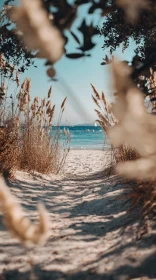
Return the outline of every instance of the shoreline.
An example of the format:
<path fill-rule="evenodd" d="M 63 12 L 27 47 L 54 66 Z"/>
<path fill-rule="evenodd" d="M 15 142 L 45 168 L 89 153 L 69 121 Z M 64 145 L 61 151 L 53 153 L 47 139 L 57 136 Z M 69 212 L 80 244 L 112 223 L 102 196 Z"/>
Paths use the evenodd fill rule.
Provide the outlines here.
<path fill-rule="evenodd" d="M 94 148 L 96 147 L 92 148 L 88 147 L 90 148 L 83 147 L 85 148 L 71 147 L 70 146 L 70 150 L 77 150 L 84 151 L 82 150 L 86 151 L 90 150 L 91 151 L 109 151 L 111 148 L 111 146 L 106 146 L 102 148 Z"/>
<path fill-rule="evenodd" d="M 85 148 L 70 148 L 70 151 L 102 151 L 100 152 L 107 151 L 103 149 L 99 149 L 93 148 L 94 149 L 88 148 L 89 149 Z"/>

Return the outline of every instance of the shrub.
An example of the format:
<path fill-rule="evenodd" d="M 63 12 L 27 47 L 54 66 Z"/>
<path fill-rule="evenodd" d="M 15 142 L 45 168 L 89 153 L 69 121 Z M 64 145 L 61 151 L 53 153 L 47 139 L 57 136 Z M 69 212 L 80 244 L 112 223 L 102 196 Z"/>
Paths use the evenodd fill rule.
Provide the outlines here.
<path fill-rule="evenodd" d="M 94 102 L 98 108 L 98 111 L 96 108 L 95 110 L 98 116 L 98 120 L 95 120 L 99 123 L 103 129 L 107 137 L 109 138 L 108 131 L 109 128 L 114 126 L 118 124 L 118 121 L 115 117 L 113 113 L 111 104 L 109 104 L 103 91 L 101 95 L 97 92 L 97 91 L 95 87 L 92 85 L 91 84 L 94 94 L 92 96 Z M 134 160 L 138 158 L 139 157 L 133 148 L 126 144 L 123 144 L 118 147 L 113 147 L 111 150 L 113 153 L 116 163 L 129 160 Z"/>
<path fill-rule="evenodd" d="M 116 161 L 116 163 L 121 162 L 127 161 L 134 160 L 138 158 L 139 158 L 139 156 L 133 148 L 126 144 L 124 144 L 122 145 L 114 148 L 113 151 Z"/>
<path fill-rule="evenodd" d="M 20 89 L 19 93 L 14 100 L 11 107 L 11 112 L 10 110 L 9 103 L 7 107 L 7 102 L 1 104 L 1 107 L 4 107 L 3 114 L 3 128 L 0 134 L 0 171 L 4 174 L 9 176 L 14 170 L 18 168 L 22 170 L 33 171 L 44 173 L 52 173 L 50 172 L 58 173 L 62 168 L 65 162 L 66 157 L 69 150 L 69 145 L 70 135 L 67 133 L 64 144 L 60 144 L 60 130 L 59 128 L 64 110 L 65 109 L 66 97 L 61 104 L 60 112 L 58 120 L 57 127 L 52 136 L 52 127 L 55 110 L 55 105 L 51 105 L 51 99 L 52 87 L 50 87 L 47 97 L 41 100 L 37 97 L 31 102 L 30 90 L 31 88 L 31 79 L 25 79 Z"/>
<path fill-rule="evenodd" d="M 12 121 L 14 120 L 11 120 L 6 123 L 6 126 L 0 128 L 0 172 L 6 177 L 12 177 L 15 169 L 19 166 L 19 162 L 20 150 L 18 144 L 18 132 L 16 124 Z"/>

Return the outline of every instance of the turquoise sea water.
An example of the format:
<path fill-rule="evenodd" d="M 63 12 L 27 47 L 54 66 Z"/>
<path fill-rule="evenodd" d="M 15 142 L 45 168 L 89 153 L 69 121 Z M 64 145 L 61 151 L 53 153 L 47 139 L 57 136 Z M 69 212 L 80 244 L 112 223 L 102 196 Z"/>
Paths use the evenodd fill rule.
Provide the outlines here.
<path fill-rule="evenodd" d="M 93 149 L 101 150 L 106 149 L 110 146 L 108 145 L 110 144 L 106 143 L 106 139 L 105 134 L 100 126 L 61 126 L 60 129 L 62 132 L 63 135 L 64 128 L 70 132 L 70 139 L 71 137 L 70 145 L 71 149 Z"/>

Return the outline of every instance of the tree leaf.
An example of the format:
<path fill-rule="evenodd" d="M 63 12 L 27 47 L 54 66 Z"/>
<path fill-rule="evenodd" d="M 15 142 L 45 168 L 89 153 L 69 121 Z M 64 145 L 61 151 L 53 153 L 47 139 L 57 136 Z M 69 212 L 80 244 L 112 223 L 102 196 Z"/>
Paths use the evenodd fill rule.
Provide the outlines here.
<path fill-rule="evenodd" d="M 79 45 L 81 44 L 79 39 L 71 30 L 70 32 L 71 34 L 75 40 Z"/>
<path fill-rule="evenodd" d="M 66 54 L 66 57 L 72 59 L 77 59 L 85 56 L 85 54 L 83 53 L 72 53 L 70 54 Z"/>

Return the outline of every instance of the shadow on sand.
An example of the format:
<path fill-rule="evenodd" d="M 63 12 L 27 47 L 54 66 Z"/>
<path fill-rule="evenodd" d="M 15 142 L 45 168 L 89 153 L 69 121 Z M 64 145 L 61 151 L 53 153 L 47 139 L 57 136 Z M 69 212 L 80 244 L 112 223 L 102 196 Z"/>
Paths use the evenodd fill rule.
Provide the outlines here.
<path fill-rule="evenodd" d="M 52 255 L 56 255 L 53 260 L 47 259 L 46 264 L 50 264 L 50 262 L 56 263 L 60 269 L 44 269 L 45 263 L 34 267 L 37 279 L 49 280 L 53 279 L 60 280 L 103 280 L 125 280 L 144 277 L 151 279 L 156 279 L 156 252 L 143 254 L 140 258 L 136 255 L 137 251 L 146 251 L 153 247 L 156 242 L 156 237 L 155 232 L 152 232 L 142 238 L 142 240 L 136 241 L 132 237 L 136 228 L 136 223 L 138 216 L 135 212 L 130 215 L 126 213 L 129 206 L 129 202 L 119 199 L 126 190 L 123 185 L 116 181 L 116 176 L 112 176 L 108 179 L 104 176 L 103 171 L 89 176 L 68 176 L 61 180 L 50 181 L 36 176 L 30 178 L 32 182 L 16 181 L 10 185 L 17 196 L 19 195 L 23 205 L 26 209 L 35 211 L 37 201 L 43 201 L 51 215 L 58 215 L 64 222 L 62 229 L 56 236 L 51 238 L 45 250 L 50 246 Z M 62 264 L 68 263 L 67 255 L 70 254 L 70 243 L 75 241 L 77 245 L 82 242 L 89 243 L 88 247 L 93 245 L 96 250 L 96 242 L 101 240 L 101 249 L 103 245 L 103 252 L 97 253 L 96 257 L 92 260 L 88 262 L 77 266 L 77 268 L 65 273 L 61 270 Z M 5 280 L 21 280 L 30 279 L 28 272 L 20 272 L 19 269 L 12 270 L 7 268 L 3 274 Z M 129 242 L 118 242 L 118 240 L 107 250 L 104 249 L 104 240 L 107 244 L 107 236 L 111 234 L 117 234 L 112 237 L 123 235 L 126 240 L 130 239 Z M 56 247 L 62 239 L 62 244 L 67 243 L 65 249 L 62 247 L 56 250 L 64 251 L 67 253 L 61 253 L 60 257 L 52 247 Z M 8 250 L 16 251 L 16 246 L 9 243 Z M 0 257 L 2 261 L 1 254 L 1 249 L 7 247 L 7 242 L 5 245 L 1 241 L 0 248 Z M 107 270 L 107 265 L 111 260 L 115 264 L 112 268 Z M 78 250 L 75 255 L 80 253 Z M 1 231 L 4 230 L 2 226 Z"/>

